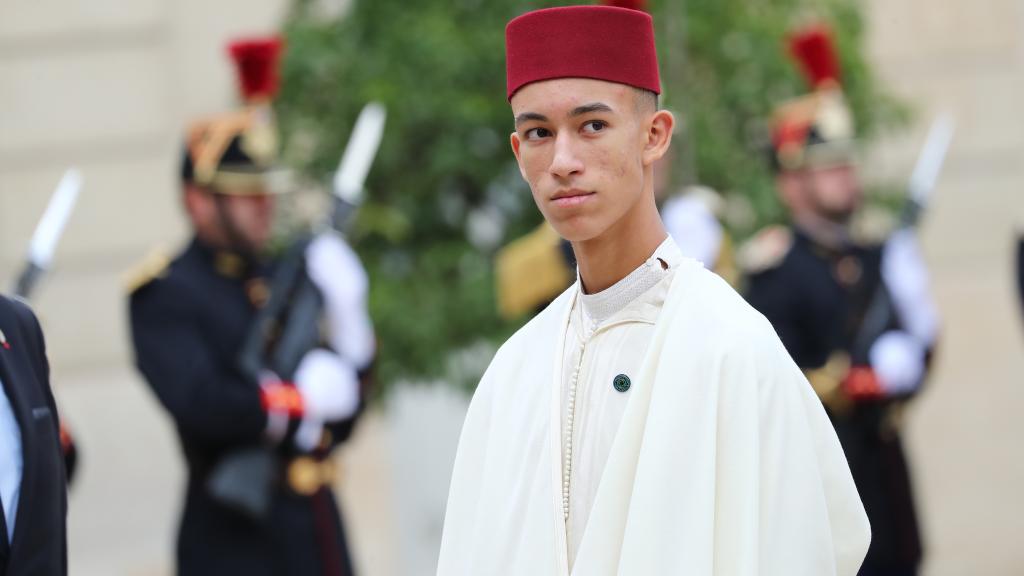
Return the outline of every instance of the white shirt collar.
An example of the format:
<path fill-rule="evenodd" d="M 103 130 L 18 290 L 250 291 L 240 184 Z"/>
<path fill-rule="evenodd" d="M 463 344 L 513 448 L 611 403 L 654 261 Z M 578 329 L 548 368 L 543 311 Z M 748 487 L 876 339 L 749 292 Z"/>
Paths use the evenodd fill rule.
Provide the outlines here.
<path fill-rule="evenodd" d="M 11 403 L 1 383 L 0 384 L 0 464 L 0 503 L 3 507 L 8 533 L 0 535 L 10 542 L 13 538 L 18 507 L 23 468 L 22 442 L 20 428 Z"/>

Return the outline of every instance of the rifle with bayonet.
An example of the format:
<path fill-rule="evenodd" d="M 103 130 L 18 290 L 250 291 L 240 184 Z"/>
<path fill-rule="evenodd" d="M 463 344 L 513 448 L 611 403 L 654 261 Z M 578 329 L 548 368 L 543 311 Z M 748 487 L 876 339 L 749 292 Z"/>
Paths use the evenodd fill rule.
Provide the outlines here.
<path fill-rule="evenodd" d="M 31 239 L 25 263 L 13 287 L 13 293 L 22 300 L 29 300 L 44 273 L 49 270 L 54 253 L 78 198 L 82 183 L 82 179 L 78 170 L 71 168 L 66 171 L 50 199 L 42 217 L 38 223 Z M 68 484 L 72 482 L 78 459 L 78 450 L 68 431 L 60 421 L 60 441 L 65 463 L 65 468 Z"/>
<path fill-rule="evenodd" d="M 897 230 L 914 230 L 918 225 L 932 195 L 954 133 L 954 122 L 950 116 L 942 115 L 934 121 L 931 126 L 909 182 L 907 199 L 899 218 Z M 872 295 L 865 313 L 854 340 L 853 350 L 860 353 L 860 357 L 866 357 L 871 346 L 885 331 L 893 312 L 892 308 L 893 304 L 882 282 Z"/>
<path fill-rule="evenodd" d="M 307 275 L 305 269 L 305 251 L 314 236 L 309 236 L 295 243 L 281 263 L 270 284 L 270 296 L 265 306 L 260 310 L 244 344 L 240 358 L 241 369 L 248 376 L 256 380 L 264 371 L 269 370 L 284 380 L 291 381 L 299 363 L 306 353 L 316 347 L 320 339 L 318 319 L 321 315 L 322 302 L 319 292 Z M 325 225 L 343 234 L 362 200 L 364 182 L 382 137 L 386 113 L 384 107 L 377 103 L 369 103 L 360 113 L 351 138 L 332 183 L 332 211 Z"/>
<path fill-rule="evenodd" d="M 298 366 L 305 354 L 318 346 L 321 340 L 320 321 L 323 311 L 323 297 L 307 274 L 305 258 L 306 249 L 318 233 L 329 227 L 344 234 L 363 198 L 365 180 L 382 139 L 386 113 L 384 106 L 378 103 L 369 103 L 361 111 L 332 182 L 332 208 L 329 217 L 311 234 L 294 242 L 276 268 L 270 283 L 270 297 L 258 313 L 246 337 L 238 360 L 240 369 L 251 381 L 258 382 L 265 373 L 270 372 L 285 381 L 293 381 Z M 269 509 L 276 458 L 274 451 L 266 448 L 239 450 L 224 457 L 211 473 L 207 488 L 216 499 L 258 518 L 263 518 Z"/>

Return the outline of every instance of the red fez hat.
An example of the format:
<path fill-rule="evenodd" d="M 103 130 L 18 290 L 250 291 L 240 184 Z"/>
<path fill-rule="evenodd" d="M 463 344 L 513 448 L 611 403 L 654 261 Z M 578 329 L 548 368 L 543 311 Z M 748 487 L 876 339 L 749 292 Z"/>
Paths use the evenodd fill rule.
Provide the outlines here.
<path fill-rule="evenodd" d="M 647 13 L 631 9 L 607 6 L 571 6 L 532 11 L 513 19 L 506 28 L 507 95 L 509 99 L 523 86 L 533 82 L 558 78 L 589 78 L 629 85 L 660 94 L 660 85 L 652 19 Z"/>

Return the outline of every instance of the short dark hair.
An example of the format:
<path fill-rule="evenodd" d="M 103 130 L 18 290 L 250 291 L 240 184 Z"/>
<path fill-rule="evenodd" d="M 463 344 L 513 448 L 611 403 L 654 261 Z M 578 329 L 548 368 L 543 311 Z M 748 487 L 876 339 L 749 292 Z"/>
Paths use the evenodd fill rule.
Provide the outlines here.
<path fill-rule="evenodd" d="M 651 111 L 657 111 L 659 108 L 659 95 L 652 91 L 642 88 L 635 88 L 636 104 L 638 111 L 648 110 Z"/>

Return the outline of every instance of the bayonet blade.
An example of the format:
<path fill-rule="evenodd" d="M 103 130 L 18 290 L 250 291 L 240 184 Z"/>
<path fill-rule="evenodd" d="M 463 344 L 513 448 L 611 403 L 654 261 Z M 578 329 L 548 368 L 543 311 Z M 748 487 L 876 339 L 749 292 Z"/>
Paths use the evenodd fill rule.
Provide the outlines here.
<path fill-rule="evenodd" d="M 363 108 L 358 117 L 351 137 L 343 155 L 333 181 L 333 192 L 338 198 L 352 206 L 356 206 L 361 203 L 366 178 L 382 139 L 386 117 L 386 108 L 379 102 L 370 102 Z"/>
<path fill-rule="evenodd" d="M 954 131 L 954 122 L 950 114 L 941 114 L 932 124 L 910 180 L 909 191 L 911 200 L 923 207 L 927 202 L 929 196 L 935 186 L 951 142 Z"/>
<path fill-rule="evenodd" d="M 52 260 L 54 252 L 76 202 L 81 188 L 82 179 L 78 169 L 72 168 L 66 171 L 49 202 L 47 207 L 32 237 L 29 249 L 29 261 L 35 265 L 44 269 L 48 267 Z"/>
<path fill-rule="evenodd" d="M 50 200 L 44 213 L 37 226 L 30 243 L 27 260 L 14 288 L 15 294 L 23 298 L 29 297 L 39 277 L 50 265 L 57 245 L 77 200 L 81 187 L 82 179 L 78 169 L 70 168 L 63 176 Z"/>

